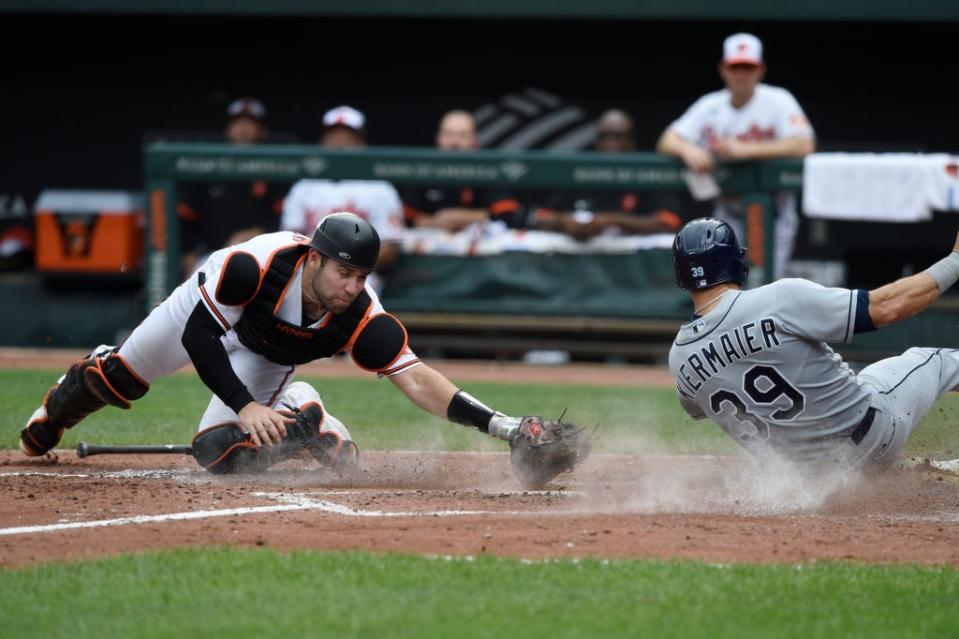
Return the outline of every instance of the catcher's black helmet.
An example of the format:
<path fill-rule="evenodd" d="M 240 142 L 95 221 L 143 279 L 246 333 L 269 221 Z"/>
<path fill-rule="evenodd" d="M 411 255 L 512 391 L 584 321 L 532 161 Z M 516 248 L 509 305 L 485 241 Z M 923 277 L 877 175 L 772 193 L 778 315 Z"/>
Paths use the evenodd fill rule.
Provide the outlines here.
<path fill-rule="evenodd" d="M 323 254 L 352 267 L 371 270 L 376 266 L 380 248 L 380 241 L 377 231 L 367 222 L 353 213 L 339 212 L 326 216 L 318 226 L 309 245 Z"/>
<path fill-rule="evenodd" d="M 700 290 L 723 282 L 734 282 L 741 285 L 745 282 L 748 271 L 748 265 L 745 258 L 746 249 L 740 245 L 733 230 L 728 223 L 714 218 L 699 218 L 686 223 L 676 235 L 673 244 L 673 262 L 675 278 L 681 288 L 687 290 Z"/>

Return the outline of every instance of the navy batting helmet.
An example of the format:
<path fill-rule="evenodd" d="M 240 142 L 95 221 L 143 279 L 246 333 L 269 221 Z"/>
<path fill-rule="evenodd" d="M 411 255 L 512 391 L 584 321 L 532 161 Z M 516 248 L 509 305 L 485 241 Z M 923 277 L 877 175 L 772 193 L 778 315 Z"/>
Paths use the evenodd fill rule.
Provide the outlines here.
<path fill-rule="evenodd" d="M 309 245 L 321 253 L 349 266 L 363 269 L 372 270 L 375 266 L 379 255 L 380 241 L 377 231 L 369 223 L 353 213 L 339 212 L 326 216 L 318 226 Z"/>
<path fill-rule="evenodd" d="M 713 218 L 699 218 L 686 223 L 676 235 L 673 244 L 673 263 L 675 277 L 678 285 L 685 290 L 694 290 L 703 289 L 723 282 L 734 282 L 741 285 L 745 282 L 748 271 L 748 265 L 745 258 L 746 249 L 741 247 L 731 226 L 726 222 Z"/>

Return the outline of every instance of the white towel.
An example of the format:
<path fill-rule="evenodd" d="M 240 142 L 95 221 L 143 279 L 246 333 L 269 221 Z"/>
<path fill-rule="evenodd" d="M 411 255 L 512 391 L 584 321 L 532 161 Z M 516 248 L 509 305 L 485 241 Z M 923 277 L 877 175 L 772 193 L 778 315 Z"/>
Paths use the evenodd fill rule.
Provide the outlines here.
<path fill-rule="evenodd" d="M 803 189 L 803 209 L 808 217 L 893 222 L 913 222 L 931 219 L 933 205 L 930 196 L 934 189 L 931 185 L 935 167 L 942 165 L 942 156 L 902 153 L 873 154 L 822 153 L 806 156 L 804 164 Z"/>

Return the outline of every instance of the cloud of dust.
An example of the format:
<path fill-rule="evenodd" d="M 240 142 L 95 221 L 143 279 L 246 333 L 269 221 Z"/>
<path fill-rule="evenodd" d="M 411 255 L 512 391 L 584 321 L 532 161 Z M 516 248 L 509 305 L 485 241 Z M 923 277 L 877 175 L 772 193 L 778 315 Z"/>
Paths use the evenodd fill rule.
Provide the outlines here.
<path fill-rule="evenodd" d="M 596 455 L 587 462 L 593 469 L 602 464 L 603 469 L 597 471 L 600 481 L 587 483 L 582 505 L 590 510 L 617 513 L 707 513 L 749 515 L 772 515 L 819 511 L 825 508 L 833 497 L 856 489 L 862 480 L 862 472 L 833 466 L 812 468 L 782 459 L 768 459 L 761 463 L 744 453 L 730 456 L 655 454 L 649 452 L 669 450 L 663 442 L 641 437 L 623 437 L 612 443 L 618 453 L 636 457 L 631 460 L 618 456 L 604 460 L 602 455 Z M 603 448 L 610 449 L 610 441 Z"/>
<path fill-rule="evenodd" d="M 472 490 L 498 492 L 517 489 L 518 485 L 512 475 L 507 454 L 510 449 L 507 442 L 489 437 L 473 429 L 455 424 L 425 419 L 409 427 L 414 443 L 407 449 L 387 447 L 374 451 L 364 449 L 361 435 L 357 435 L 360 452 L 360 469 L 341 483 L 354 487 L 363 487 Z M 465 446 L 473 453 L 479 451 L 482 461 L 478 464 L 476 455 L 448 455 L 445 451 L 461 449 Z M 500 453 L 489 457 L 488 463 L 483 456 L 487 453 Z"/>

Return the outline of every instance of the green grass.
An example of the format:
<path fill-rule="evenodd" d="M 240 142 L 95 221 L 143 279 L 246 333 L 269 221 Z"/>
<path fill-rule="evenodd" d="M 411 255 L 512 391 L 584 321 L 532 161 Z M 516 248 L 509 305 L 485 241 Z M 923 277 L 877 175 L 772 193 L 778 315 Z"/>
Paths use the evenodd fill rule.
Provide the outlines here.
<path fill-rule="evenodd" d="M 955 569 L 827 563 L 799 566 L 715 566 L 698 562 L 616 561 L 556 561 L 532 565 L 507 559 L 445 560 L 396 555 L 309 552 L 285 554 L 266 549 L 196 549 L 0 571 L 0 637 L 276 637 L 305 636 L 351 637 L 709 637 L 959 637 L 959 574 Z M 480 383 L 463 383 L 471 393 L 507 413 L 557 415 L 568 407 L 570 418 L 584 424 L 601 423 L 598 451 L 732 453 L 737 448 L 714 424 L 687 418 L 669 389 L 606 388 Z M 501 444 L 467 429 L 425 415 L 386 380 L 313 379 L 330 410 L 348 424 L 363 448 L 503 449 Z M 177 375 L 159 380 L 131 412 L 107 407 L 67 434 L 62 446 L 73 447 L 79 439 L 105 443 L 172 443 L 189 441 L 210 394 L 194 375 Z M 15 447 L 20 428 L 58 372 L 0 370 L 0 447 Z M 957 457 L 959 396 L 952 394 L 942 398 L 910 442 L 910 452 L 940 458 Z"/>
<path fill-rule="evenodd" d="M 568 409 L 567 418 L 583 425 L 600 425 L 597 452 L 664 452 L 729 454 L 739 449 L 718 427 L 707 420 L 693 421 L 682 411 L 672 389 L 648 389 L 628 387 L 587 387 L 528 384 L 462 383 L 463 388 L 490 405 L 509 414 L 541 414 L 553 417 Z M 469 429 L 434 418 L 414 406 L 388 380 L 364 379 L 308 379 L 322 394 L 328 409 L 347 424 L 362 449 L 398 449 L 501 450 L 502 445 Z M 80 439 L 106 444 L 188 443 L 211 394 L 194 375 L 175 375 L 158 380 L 147 395 L 128 412 L 108 406 L 66 433 L 61 447 L 72 448 Z M 4 421 L 0 430 L 0 447 L 16 448 L 21 427 L 60 372 L 48 371 L 0 371 L 0 413 Z M 954 416 L 959 414 L 959 394 L 952 393 L 940 399 L 923 425 L 913 435 L 906 450 L 912 454 L 943 458 L 959 458 L 959 427 Z"/>
<path fill-rule="evenodd" d="M 389 554 L 301 552 L 286 554 L 268 550 L 194 549 L 0 572 L 0 637 L 213 637 L 517 637 L 675 637 L 679 638 L 818 637 L 955 637 L 959 626 L 959 574 L 955 569 L 827 564 L 797 566 L 719 566 L 688 562 L 567 560 L 533 564 L 488 557 L 448 560 Z"/>

